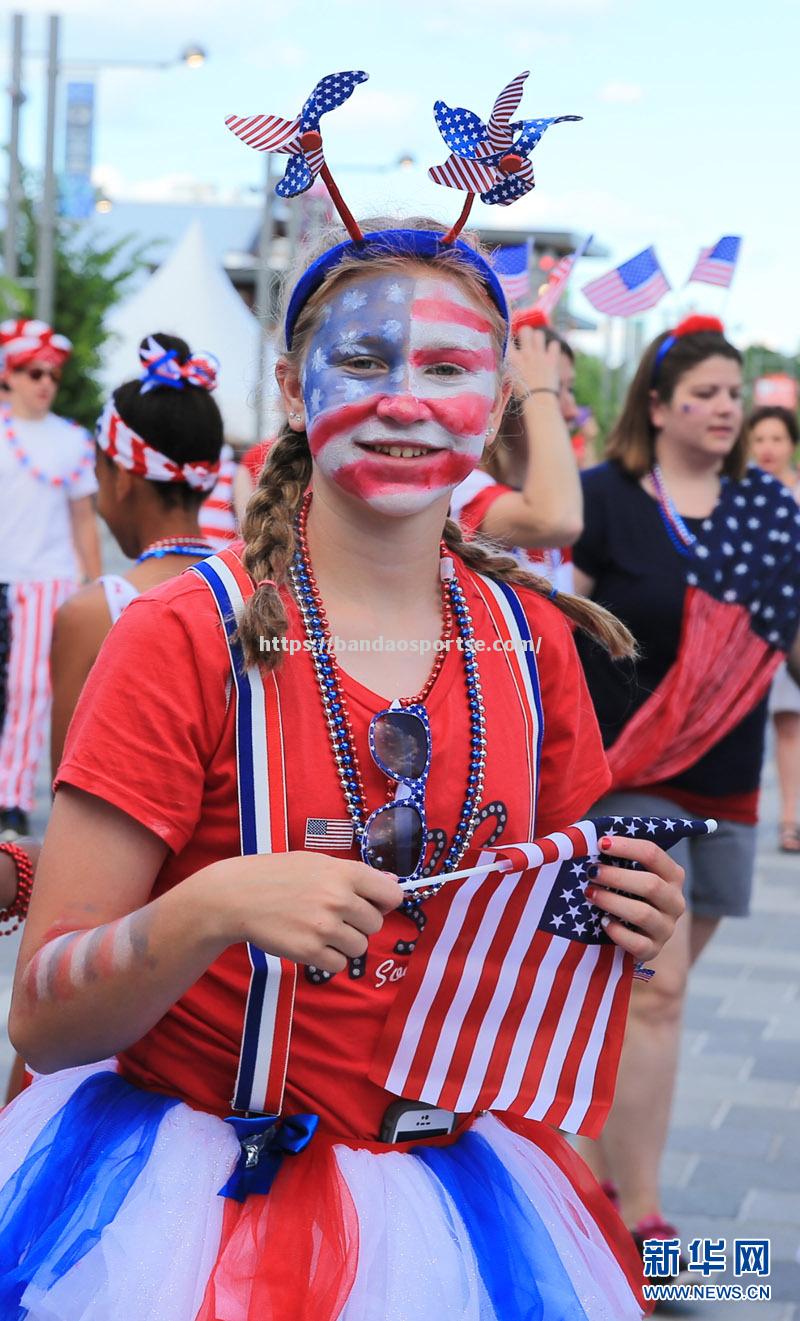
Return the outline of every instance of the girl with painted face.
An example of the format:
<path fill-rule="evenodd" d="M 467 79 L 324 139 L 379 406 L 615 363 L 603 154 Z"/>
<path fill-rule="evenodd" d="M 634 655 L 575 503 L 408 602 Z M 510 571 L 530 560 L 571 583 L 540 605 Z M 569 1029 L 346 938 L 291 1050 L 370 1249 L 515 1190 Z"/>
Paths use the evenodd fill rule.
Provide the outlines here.
<path fill-rule="evenodd" d="M 463 541 L 446 514 L 453 487 L 477 463 L 505 408 L 505 305 L 490 267 L 476 249 L 415 223 L 354 242 L 327 241 L 291 292 L 279 377 L 288 417 L 246 512 L 243 543 L 131 602 L 109 635 L 83 692 L 68 737 L 18 971 L 10 1030 L 41 1077 L 0 1122 L 0 1310 L 41 1305 L 63 1318 L 124 1315 L 133 1296 L 142 1315 L 204 1321 L 233 1312 L 251 1320 L 438 1316 L 487 1321 L 639 1318 L 643 1313 L 635 1256 L 600 1191 L 553 1128 L 523 1120 L 398 1105 L 376 1071 L 377 1047 L 427 921 L 427 898 L 475 847 L 564 827 L 607 787 L 608 773 L 571 635 L 576 621 L 623 654 L 629 637 L 608 614 L 586 602 L 548 599 L 549 585 Z M 611 940 L 643 959 L 660 949 L 681 911 L 679 867 L 646 840 L 616 839 L 609 853 L 644 864 L 639 872 L 604 864 L 597 878 L 628 893 L 597 892 Z M 541 637 L 536 664 L 514 660 L 503 643 Z M 48 1156 L 30 1183 L 14 1178 L 17 1166 Z M 105 1248 L 121 1234 L 126 1252 L 111 1264 Z M 118 1069 L 90 1064 L 115 1053 Z M 53 1195 L 46 1216 L 30 1209 Z"/>
<path fill-rule="evenodd" d="M 775 735 L 775 754 L 781 800 L 781 813 L 778 844 L 782 852 L 800 854 L 800 687 L 792 678 L 785 664 L 778 670 L 770 691 L 769 704 Z M 800 474 L 795 462 L 799 435 L 796 414 L 781 406 L 762 406 L 752 411 L 747 422 L 747 435 L 752 458 L 762 469 L 773 476 L 794 494 L 795 499 L 800 503 Z"/>
<path fill-rule="evenodd" d="M 92 500 L 96 487 L 93 471 L 93 448 L 84 430 L 52 412 L 64 365 L 72 353 L 70 341 L 39 320 L 11 320 L 0 324 L 0 344 L 6 393 L 0 404 L 0 478 L 3 494 L 3 516 L 0 534 L 0 576 L 10 616 L 10 646 L 7 652 L 7 694 L 5 690 L 6 665 L 0 676 L 7 702 L 0 734 L 0 839 L 12 840 L 28 833 L 37 769 L 45 743 L 50 701 L 48 658 L 53 618 L 59 605 L 76 589 L 81 577 L 94 578 L 100 571 L 99 544 Z M 0 658 L 4 649 L 0 627 Z"/>
<path fill-rule="evenodd" d="M 609 607 L 630 627 L 639 645 L 638 661 L 610 664 L 589 639 L 580 636 L 578 644 L 609 757 L 614 792 L 599 805 L 612 813 L 650 812 L 676 819 L 695 813 L 716 817 L 720 827 L 712 838 L 680 844 L 690 911 L 657 961 L 657 974 L 645 995 L 635 986 L 614 1108 L 590 1162 L 621 1202 L 622 1215 L 639 1240 L 678 1236 L 661 1214 L 658 1185 L 660 1160 L 667 1134 L 680 1034 L 681 1008 L 689 969 L 724 916 L 744 917 L 748 913 L 755 854 L 755 830 L 769 686 L 785 655 L 794 675 L 800 666 L 800 513 L 790 493 L 774 478 L 749 464 L 742 424 L 742 361 L 716 319 L 693 317 L 658 337 L 646 350 L 607 448 L 607 461 L 583 474 L 586 526 L 573 551 L 578 589 Z"/>

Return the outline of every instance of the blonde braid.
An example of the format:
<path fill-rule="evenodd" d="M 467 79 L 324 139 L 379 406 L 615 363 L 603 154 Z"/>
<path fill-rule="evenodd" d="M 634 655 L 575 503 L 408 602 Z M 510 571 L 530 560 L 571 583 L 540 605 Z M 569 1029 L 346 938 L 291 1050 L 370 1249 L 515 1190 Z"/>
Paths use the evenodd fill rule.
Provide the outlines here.
<path fill-rule="evenodd" d="M 282 654 L 274 644 L 267 650 L 261 650 L 261 639 L 282 639 L 286 634 L 288 619 L 277 588 L 288 581 L 288 572 L 295 550 L 294 519 L 311 478 L 312 462 L 305 432 L 296 432 L 286 426 L 270 450 L 257 487 L 248 504 L 242 527 L 245 542 L 244 565 L 256 583 L 269 578 L 277 586 L 259 585 L 246 605 L 237 633 L 237 640 L 242 644 L 248 666 L 260 662 L 267 671 L 275 668 Z"/>
<path fill-rule="evenodd" d="M 605 647 L 614 659 L 636 656 L 636 643 L 631 633 L 613 614 L 597 604 L 577 595 L 559 592 L 554 596 L 551 582 L 544 577 L 524 570 L 514 558 L 497 550 L 491 543 L 479 537 L 466 541 L 458 523 L 449 517 L 446 522 L 443 537 L 449 549 L 473 570 L 511 584 L 529 588 L 550 599 L 554 605 L 584 631 Z"/>

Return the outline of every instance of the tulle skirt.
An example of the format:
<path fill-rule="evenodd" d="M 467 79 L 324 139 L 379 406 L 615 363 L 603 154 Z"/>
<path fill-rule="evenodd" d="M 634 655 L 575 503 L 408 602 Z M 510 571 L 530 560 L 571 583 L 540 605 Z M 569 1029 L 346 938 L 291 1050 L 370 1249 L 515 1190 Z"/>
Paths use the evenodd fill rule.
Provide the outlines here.
<path fill-rule="evenodd" d="M 557 1134 L 535 1123 L 513 1128 L 487 1114 L 448 1145 L 427 1144 L 395 1150 L 315 1135 L 302 1153 L 286 1155 L 270 1191 L 238 1201 L 218 1195 L 240 1161 L 240 1144 L 231 1125 L 166 1096 L 143 1091 L 124 1080 L 106 1063 L 41 1077 L 0 1116 L 0 1315 L 6 1321 L 149 1321 L 457 1321 L 632 1321 L 648 1311 L 640 1297 L 641 1271 L 630 1239 L 579 1158 Z"/>

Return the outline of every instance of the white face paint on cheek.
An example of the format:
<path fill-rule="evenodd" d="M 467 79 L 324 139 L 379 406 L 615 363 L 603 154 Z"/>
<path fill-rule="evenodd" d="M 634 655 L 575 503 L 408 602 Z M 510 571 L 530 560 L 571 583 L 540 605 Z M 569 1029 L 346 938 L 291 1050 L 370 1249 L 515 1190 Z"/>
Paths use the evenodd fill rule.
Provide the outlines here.
<path fill-rule="evenodd" d="M 310 341 L 303 381 L 310 447 L 320 473 L 385 514 L 400 515 L 417 512 L 453 488 L 477 466 L 482 455 L 498 385 L 497 353 L 490 319 L 456 281 L 435 277 L 420 278 L 376 276 L 360 280 L 331 300 L 326 318 Z"/>

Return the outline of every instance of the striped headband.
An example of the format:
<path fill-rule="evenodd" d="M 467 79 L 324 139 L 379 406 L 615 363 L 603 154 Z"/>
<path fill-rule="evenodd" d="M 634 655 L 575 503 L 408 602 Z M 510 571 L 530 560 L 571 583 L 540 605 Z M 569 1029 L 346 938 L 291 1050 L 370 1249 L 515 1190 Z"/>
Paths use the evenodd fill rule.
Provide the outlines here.
<path fill-rule="evenodd" d="M 95 435 L 96 443 L 105 454 L 121 467 L 149 481 L 158 482 L 184 483 L 194 490 L 209 493 L 217 483 L 220 466 L 219 460 L 212 463 L 197 461 L 181 465 L 156 450 L 125 424 L 116 410 L 113 399 L 109 399 L 97 424 Z"/>
<path fill-rule="evenodd" d="M 0 326 L 0 351 L 3 357 L 3 364 L 6 369 L 13 370 L 37 359 L 60 366 L 68 359 L 72 351 L 72 342 L 66 337 L 56 333 L 46 322 L 33 319 L 4 320 Z"/>

